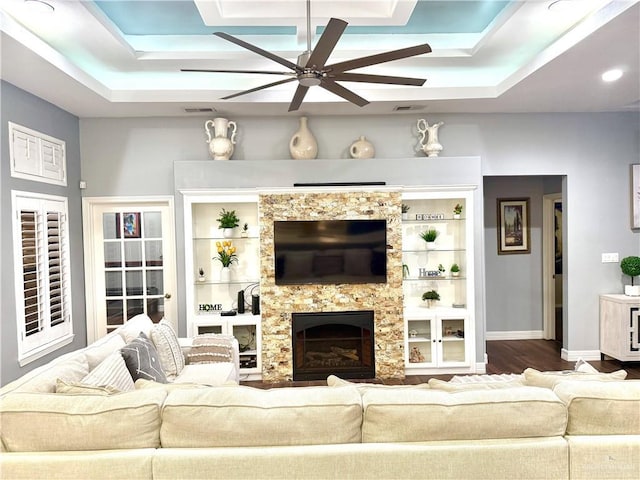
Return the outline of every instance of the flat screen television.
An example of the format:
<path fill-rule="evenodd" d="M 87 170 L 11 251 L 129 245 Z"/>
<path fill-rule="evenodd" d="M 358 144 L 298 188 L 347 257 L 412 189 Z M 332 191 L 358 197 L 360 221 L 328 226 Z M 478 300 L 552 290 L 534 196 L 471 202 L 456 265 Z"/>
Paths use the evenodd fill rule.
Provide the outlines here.
<path fill-rule="evenodd" d="M 355 220 L 316 220 L 274 221 L 274 230 L 275 284 L 280 285 L 313 284 L 376 283 L 386 283 L 387 279 L 386 270 L 386 220 L 353 219 Z"/>

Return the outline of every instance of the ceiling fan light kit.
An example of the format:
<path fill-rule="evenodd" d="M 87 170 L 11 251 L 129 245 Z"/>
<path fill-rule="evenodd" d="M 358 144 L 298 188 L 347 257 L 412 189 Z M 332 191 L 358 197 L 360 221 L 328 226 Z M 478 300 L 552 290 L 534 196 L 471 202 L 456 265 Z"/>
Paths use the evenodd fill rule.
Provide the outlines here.
<path fill-rule="evenodd" d="M 214 32 L 216 36 L 271 60 L 291 70 L 283 72 L 243 70 L 195 69 L 181 69 L 185 72 L 200 72 L 254 74 L 286 75 L 288 78 L 222 97 L 226 100 L 297 80 L 298 85 L 288 109 L 289 112 L 298 110 L 310 87 L 318 86 L 360 107 L 367 105 L 368 101 L 337 82 L 353 82 L 416 86 L 422 86 L 427 79 L 358 73 L 352 73 L 348 71 L 429 53 L 431 52 L 431 46 L 425 44 L 358 58 L 328 65 L 326 63 L 337 44 L 348 24 L 345 20 L 334 18 L 330 19 L 315 47 L 311 50 L 310 0 L 307 0 L 307 50 L 298 56 L 297 64 L 223 32 Z"/>

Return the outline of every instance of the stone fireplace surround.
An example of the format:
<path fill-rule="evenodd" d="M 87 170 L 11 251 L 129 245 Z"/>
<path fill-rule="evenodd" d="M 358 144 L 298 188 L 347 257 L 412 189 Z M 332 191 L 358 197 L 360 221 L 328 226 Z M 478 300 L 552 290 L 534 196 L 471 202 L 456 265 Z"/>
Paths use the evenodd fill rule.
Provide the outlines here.
<path fill-rule="evenodd" d="M 289 193 L 267 193 L 259 195 L 259 216 L 261 247 L 261 266 L 262 376 L 264 382 L 279 382 L 293 380 L 291 313 L 297 313 L 360 310 L 374 310 L 375 367 L 376 377 L 381 379 L 404 378 L 402 263 L 401 244 L 401 194 L 397 191 L 304 191 Z M 283 220 L 305 220 L 310 219 L 387 219 L 387 283 L 375 284 L 303 285 L 275 285 L 274 246 L 273 222 Z"/>

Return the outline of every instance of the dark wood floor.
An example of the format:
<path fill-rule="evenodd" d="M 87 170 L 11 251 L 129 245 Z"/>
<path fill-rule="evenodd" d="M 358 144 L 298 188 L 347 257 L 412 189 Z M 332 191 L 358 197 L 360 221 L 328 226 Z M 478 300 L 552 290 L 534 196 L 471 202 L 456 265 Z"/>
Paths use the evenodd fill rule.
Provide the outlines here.
<path fill-rule="evenodd" d="M 568 362 L 561 359 L 561 344 L 555 341 L 541 340 L 513 340 L 511 341 L 487 341 L 487 348 L 488 361 L 487 374 L 521 373 L 528 367 L 543 371 L 569 370 L 574 368 L 575 362 Z M 601 361 L 588 361 L 591 365 L 601 372 L 611 372 L 622 369 L 628 372 L 627 379 L 640 379 L 640 362 L 620 362 L 614 359 Z M 408 376 L 403 380 L 387 380 L 383 381 L 375 379 L 365 380 L 353 380 L 390 384 L 411 384 L 426 383 L 430 377 L 444 380 L 448 380 L 454 375 L 436 375 L 424 376 L 418 375 L 416 376 Z M 257 381 L 242 381 L 241 384 L 262 388 L 288 386 L 327 385 L 325 380 L 307 381 L 285 382 L 274 384 L 268 384 Z"/>

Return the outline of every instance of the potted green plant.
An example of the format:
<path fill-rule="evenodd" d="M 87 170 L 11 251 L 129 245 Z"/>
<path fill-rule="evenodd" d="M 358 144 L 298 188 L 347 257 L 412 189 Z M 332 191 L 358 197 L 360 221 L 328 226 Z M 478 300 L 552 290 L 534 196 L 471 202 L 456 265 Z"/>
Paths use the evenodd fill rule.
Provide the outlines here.
<path fill-rule="evenodd" d="M 409 218 L 408 213 L 410 209 L 409 205 L 402 203 L 401 207 L 402 215 L 402 219 L 404 220 L 408 220 Z"/>
<path fill-rule="evenodd" d="M 409 268 L 407 264 L 403 264 L 402 266 L 403 270 L 403 278 L 407 278 L 410 276 L 410 272 Z"/>
<path fill-rule="evenodd" d="M 620 265 L 623 274 L 628 275 L 631 279 L 631 285 L 625 285 L 625 295 L 632 296 L 640 296 L 640 285 L 634 285 L 634 277 L 635 277 L 640 275 L 640 256 L 627 256 L 621 260 Z"/>
<path fill-rule="evenodd" d="M 460 269 L 458 264 L 457 263 L 453 263 L 450 268 L 451 275 L 454 277 L 455 277 L 459 276 L 460 272 Z"/>
<path fill-rule="evenodd" d="M 205 281 L 205 275 L 204 270 L 201 266 L 198 271 L 198 280 L 201 281 Z"/>
<path fill-rule="evenodd" d="M 248 223 L 244 223 L 241 233 L 241 237 L 246 238 L 248 235 Z"/>
<path fill-rule="evenodd" d="M 223 208 L 219 215 L 217 220 L 219 224 L 219 228 L 223 230 L 223 237 L 228 238 L 232 236 L 232 229 L 239 225 L 239 219 L 236 214 L 235 210 L 228 211 Z"/>
<path fill-rule="evenodd" d="M 428 307 L 431 308 L 434 304 L 435 302 L 440 300 L 440 296 L 436 290 L 431 290 L 424 292 L 422 296 L 422 300 L 427 302 Z"/>
<path fill-rule="evenodd" d="M 440 264 L 439 263 L 438 268 L 439 275 L 444 275 L 445 271 L 444 265 Z"/>
<path fill-rule="evenodd" d="M 454 219 L 458 219 L 461 217 L 462 209 L 463 211 L 463 206 L 459 203 L 458 203 L 454 206 L 453 213 L 453 217 Z"/>
<path fill-rule="evenodd" d="M 420 236 L 427 244 L 427 248 L 432 248 L 434 243 L 436 239 L 439 235 L 439 232 L 434 228 L 429 228 L 429 229 L 421 233 L 420 232 Z"/>

